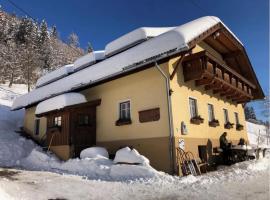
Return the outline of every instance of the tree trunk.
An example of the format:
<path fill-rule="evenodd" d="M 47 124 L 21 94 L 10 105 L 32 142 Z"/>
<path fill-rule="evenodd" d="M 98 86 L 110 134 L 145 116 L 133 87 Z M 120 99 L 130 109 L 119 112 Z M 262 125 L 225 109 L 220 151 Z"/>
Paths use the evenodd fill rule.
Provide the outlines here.
<path fill-rule="evenodd" d="M 11 77 L 9 84 L 9 87 L 12 87 L 13 82 L 14 78 L 14 70 L 12 70 Z"/>

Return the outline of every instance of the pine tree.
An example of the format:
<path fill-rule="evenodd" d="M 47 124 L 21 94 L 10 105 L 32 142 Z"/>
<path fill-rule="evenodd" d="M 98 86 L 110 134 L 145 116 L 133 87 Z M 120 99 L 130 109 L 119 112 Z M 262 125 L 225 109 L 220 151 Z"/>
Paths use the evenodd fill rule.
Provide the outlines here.
<path fill-rule="evenodd" d="M 90 53 L 94 51 L 91 43 L 89 42 L 88 41 L 87 49 L 87 53 Z"/>
<path fill-rule="evenodd" d="M 79 39 L 77 35 L 78 34 L 72 33 L 71 33 L 68 38 L 68 44 L 73 47 L 78 47 L 79 45 Z"/>
<path fill-rule="evenodd" d="M 252 106 L 247 106 L 244 108 L 245 118 L 247 120 L 252 119 L 256 120 L 257 119 L 256 116 L 254 109 Z"/>
<path fill-rule="evenodd" d="M 59 37 L 57 29 L 55 25 L 54 25 L 51 30 L 51 37 L 55 38 L 56 39 Z"/>

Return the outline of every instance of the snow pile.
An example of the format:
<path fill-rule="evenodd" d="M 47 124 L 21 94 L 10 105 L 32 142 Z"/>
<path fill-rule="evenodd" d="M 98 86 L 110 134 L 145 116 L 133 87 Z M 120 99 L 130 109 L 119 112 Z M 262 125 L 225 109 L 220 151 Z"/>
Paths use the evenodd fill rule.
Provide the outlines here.
<path fill-rule="evenodd" d="M 55 81 L 64 77 L 68 75 L 74 71 L 73 64 L 69 64 L 61 67 L 60 68 L 53 71 L 41 77 L 37 80 L 36 86 L 37 88 L 45 85 Z"/>
<path fill-rule="evenodd" d="M 35 113 L 37 115 L 51 111 L 56 110 L 58 110 L 68 106 L 74 105 L 87 102 L 87 101 L 84 95 L 79 93 L 66 93 L 55 97 L 53 97 L 44 101 L 43 101 L 37 105 Z"/>
<path fill-rule="evenodd" d="M 76 89 L 103 81 L 115 76 L 140 67 L 144 65 L 148 62 L 152 62 L 155 58 L 157 60 L 169 55 L 186 50 L 190 48 L 188 44 L 194 37 L 198 36 L 210 28 L 221 22 L 218 18 L 210 16 L 206 16 L 187 23 L 148 40 L 127 50 L 113 56 L 84 69 L 49 84 L 43 87 L 38 88 L 23 96 L 16 98 L 12 106 L 12 109 L 18 109 L 43 100 L 49 97 L 61 94 L 65 92 L 69 92 Z"/>
<path fill-rule="evenodd" d="M 15 98 L 24 94 L 27 93 L 27 86 L 23 84 L 13 84 L 13 86 L 11 88 L 7 85 L 9 84 L 0 84 L 0 104 L 8 106 L 11 106 L 13 101 Z"/>
<path fill-rule="evenodd" d="M 255 147 L 268 148 L 266 147 L 270 148 L 270 138 L 269 131 L 265 125 L 258 124 L 250 122 L 247 121 L 246 124 L 248 136 L 248 139 L 251 146 Z M 267 136 L 269 140 L 267 144 Z"/>
<path fill-rule="evenodd" d="M 125 50 L 134 46 L 150 38 L 155 37 L 164 33 L 176 27 L 141 27 L 143 28 L 139 28 L 128 33 L 107 44 L 105 48 L 105 52 L 106 56 L 110 56 L 119 52 Z"/>
<path fill-rule="evenodd" d="M 149 164 L 149 160 L 145 157 L 139 154 L 139 153 L 136 149 L 132 149 L 132 151 L 128 146 L 117 151 L 114 159 L 114 163 L 121 163 L 138 164 Z"/>
<path fill-rule="evenodd" d="M 86 55 L 79 58 L 74 62 L 74 70 L 77 71 L 94 64 L 98 61 L 100 61 L 104 59 L 105 59 L 105 54 L 103 50 L 99 51 L 95 51 L 87 54 Z"/>
<path fill-rule="evenodd" d="M 108 152 L 105 148 L 101 147 L 90 147 L 92 148 L 83 149 L 85 150 L 81 151 L 80 156 L 81 159 L 89 158 L 93 158 L 100 157 L 109 158 L 109 156 Z"/>

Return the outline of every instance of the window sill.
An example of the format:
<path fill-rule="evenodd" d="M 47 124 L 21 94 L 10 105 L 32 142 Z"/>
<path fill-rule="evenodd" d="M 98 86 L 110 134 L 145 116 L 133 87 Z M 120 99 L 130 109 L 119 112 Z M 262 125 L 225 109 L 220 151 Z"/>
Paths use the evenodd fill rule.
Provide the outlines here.
<path fill-rule="evenodd" d="M 132 123 L 131 119 L 120 119 L 116 121 L 115 124 L 116 126 L 120 126 L 132 124 Z"/>
<path fill-rule="evenodd" d="M 194 117 L 190 119 L 190 123 L 198 125 L 204 122 L 204 119 L 199 116 L 195 116 L 197 117 Z"/>
<path fill-rule="evenodd" d="M 216 127 L 220 125 L 218 120 L 214 119 L 214 120 L 208 122 L 210 123 L 208 123 L 210 127 Z"/>
<path fill-rule="evenodd" d="M 229 122 L 225 124 L 224 125 L 225 130 L 226 129 L 230 129 L 234 127 L 233 126 L 234 124 Z"/>
<path fill-rule="evenodd" d="M 244 126 L 243 128 L 243 125 L 239 124 L 236 124 L 236 130 L 240 131 L 243 130 Z"/>

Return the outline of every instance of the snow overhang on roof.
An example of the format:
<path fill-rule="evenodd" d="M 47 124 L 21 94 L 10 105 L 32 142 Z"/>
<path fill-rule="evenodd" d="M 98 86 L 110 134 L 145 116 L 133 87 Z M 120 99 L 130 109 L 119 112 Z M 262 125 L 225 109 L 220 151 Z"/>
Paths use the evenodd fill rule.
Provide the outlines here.
<path fill-rule="evenodd" d="M 16 110 L 22 108 L 27 107 L 54 96 L 68 92 L 77 90 L 84 87 L 84 88 L 104 81 L 139 68 L 145 65 L 190 49 L 191 48 L 190 44 L 195 40 L 199 38 L 209 30 L 219 24 L 223 24 L 218 17 L 206 16 L 192 21 L 163 33 L 122 52 L 101 61 L 89 67 L 83 69 L 42 87 L 36 89 L 25 95 L 16 98 L 12 106 L 12 110 Z M 224 24 L 222 28 L 224 28 L 230 32 L 231 32 Z M 242 44 L 234 35 L 233 37 Z"/>
<path fill-rule="evenodd" d="M 148 39 L 155 37 L 175 28 L 176 27 L 141 27 L 122 36 L 114 40 L 106 45 L 105 50 L 105 55 L 108 57 L 123 51 L 134 46 L 143 42 Z"/>
<path fill-rule="evenodd" d="M 87 54 L 77 59 L 74 63 L 74 70 L 77 71 L 89 66 L 90 66 L 96 63 L 97 62 L 105 59 L 105 51 L 103 50 L 99 50 L 101 51 L 95 51 Z"/>
<path fill-rule="evenodd" d="M 68 106 L 76 105 L 77 104 L 86 103 L 87 101 L 84 95 L 79 93 L 66 93 L 64 94 L 50 98 L 39 103 L 36 108 L 35 113 L 37 115 L 41 115 L 45 113 L 62 109 Z"/>
<path fill-rule="evenodd" d="M 38 88 L 55 81 L 64 77 L 68 75 L 74 71 L 73 64 L 70 64 L 63 66 L 53 71 L 48 73 L 45 75 L 41 77 L 37 80 L 36 87 Z"/>

